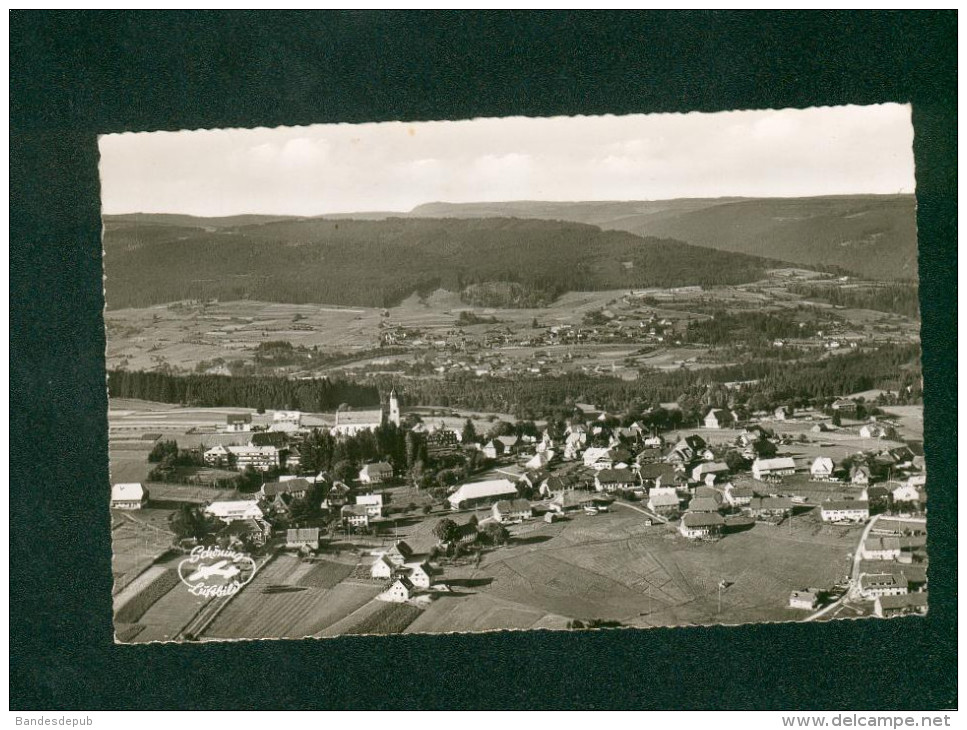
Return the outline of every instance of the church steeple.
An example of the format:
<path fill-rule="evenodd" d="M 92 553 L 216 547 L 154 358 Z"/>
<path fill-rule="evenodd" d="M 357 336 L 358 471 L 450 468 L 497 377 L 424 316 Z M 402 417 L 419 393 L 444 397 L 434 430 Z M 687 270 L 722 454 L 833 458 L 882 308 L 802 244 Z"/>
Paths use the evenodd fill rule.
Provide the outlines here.
<path fill-rule="evenodd" d="M 389 398 L 389 419 L 394 425 L 399 426 L 401 421 L 399 400 L 395 386 L 391 391 Z"/>

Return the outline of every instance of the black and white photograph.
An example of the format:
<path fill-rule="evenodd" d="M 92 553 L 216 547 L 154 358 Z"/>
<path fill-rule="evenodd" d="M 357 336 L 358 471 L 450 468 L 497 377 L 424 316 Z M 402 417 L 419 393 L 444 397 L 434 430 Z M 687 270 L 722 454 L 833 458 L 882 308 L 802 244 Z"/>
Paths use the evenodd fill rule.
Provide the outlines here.
<path fill-rule="evenodd" d="M 882 104 L 708 113 L 481 119 L 123 133 L 100 136 L 109 442 L 114 631 L 119 644 L 544 629 L 558 631 L 914 617 L 928 612 L 928 561 L 913 131 L 910 105 Z"/>

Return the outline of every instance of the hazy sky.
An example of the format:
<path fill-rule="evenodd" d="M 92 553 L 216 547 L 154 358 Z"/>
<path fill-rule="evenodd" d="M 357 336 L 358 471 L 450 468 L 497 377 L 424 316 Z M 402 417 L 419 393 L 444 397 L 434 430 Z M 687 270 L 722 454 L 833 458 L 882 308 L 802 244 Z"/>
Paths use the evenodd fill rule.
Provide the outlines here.
<path fill-rule="evenodd" d="M 211 130 L 111 135 L 100 137 L 103 212 L 167 212 L 211 216 L 250 213 L 310 215 L 354 211 L 407 211 L 420 203 L 525 200 L 648 200 L 682 197 L 754 196 L 804 196 L 829 194 L 914 192 L 913 135 L 909 106 L 892 104 L 791 110 L 587 117 L 526 118 L 522 117 L 443 122 L 316 125 L 306 127 Z"/>

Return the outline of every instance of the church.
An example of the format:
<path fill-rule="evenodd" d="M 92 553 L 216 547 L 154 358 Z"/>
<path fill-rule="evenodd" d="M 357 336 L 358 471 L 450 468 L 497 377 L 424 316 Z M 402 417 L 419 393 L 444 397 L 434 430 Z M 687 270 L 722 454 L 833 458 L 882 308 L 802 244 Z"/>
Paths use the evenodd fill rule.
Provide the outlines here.
<path fill-rule="evenodd" d="M 400 408 L 398 395 L 395 388 L 390 392 L 388 410 L 382 405 L 377 409 L 355 410 L 348 407 L 336 411 L 335 425 L 331 429 L 332 433 L 339 435 L 353 436 L 363 431 L 372 431 L 387 422 L 400 426 Z"/>

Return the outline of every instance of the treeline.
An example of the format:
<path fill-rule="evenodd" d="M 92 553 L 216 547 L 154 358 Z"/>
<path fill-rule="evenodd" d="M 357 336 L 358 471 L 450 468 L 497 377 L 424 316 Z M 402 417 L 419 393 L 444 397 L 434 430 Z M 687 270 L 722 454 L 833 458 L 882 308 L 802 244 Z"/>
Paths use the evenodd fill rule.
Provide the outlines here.
<path fill-rule="evenodd" d="M 642 411 L 663 402 L 701 400 L 714 386 L 732 382 L 757 381 L 732 391 L 743 401 L 758 395 L 764 403 L 813 402 L 876 388 L 897 391 L 899 403 L 918 403 L 922 395 L 919 345 L 890 345 L 809 361 L 760 361 L 709 369 L 665 371 L 642 371 L 636 381 L 576 374 L 553 377 L 502 379 L 459 375 L 442 379 L 408 379 L 402 388 L 407 405 L 431 405 L 510 413 L 525 419 L 541 419 L 557 411 L 572 409 L 577 402 L 592 403 L 611 412 Z M 354 406 L 374 406 L 380 402 L 380 394 L 400 384 L 387 377 L 377 377 L 369 384 L 323 379 L 293 381 L 280 377 L 235 377 L 113 371 L 109 375 L 110 396 L 214 407 L 290 408 L 311 411 L 332 411 L 342 403 Z"/>
<path fill-rule="evenodd" d="M 203 374 L 175 375 L 157 372 L 114 370 L 108 373 L 109 394 L 115 398 L 131 398 L 201 407 L 246 407 L 260 409 L 293 409 L 315 412 L 333 411 L 342 404 L 358 407 L 371 407 L 380 405 L 380 394 L 376 387 L 333 379 L 292 380 L 280 377 L 207 375 Z"/>
<path fill-rule="evenodd" d="M 108 307 L 139 307 L 180 300 L 258 300 L 295 303 L 324 303 L 387 308 L 414 293 L 444 288 L 480 301 L 505 302 L 510 305 L 543 301 L 566 291 L 574 291 L 746 283 L 761 278 L 772 260 L 700 247 L 666 239 L 646 238 L 622 231 L 603 231 L 596 226 L 556 221 L 505 219 L 389 219 L 380 221 L 297 219 L 213 230 L 161 224 L 146 225 L 108 218 L 105 222 L 104 244 Z"/>
<path fill-rule="evenodd" d="M 790 292 L 810 299 L 814 299 L 849 308 L 866 309 L 897 314 L 913 318 L 919 318 L 919 289 L 917 284 L 906 282 L 875 283 L 869 286 L 847 287 L 832 283 L 794 283 L 787 286 Z"/>
<path fill-rule="evenodd" d="M 712 318 L 690 322 L 686 331 L 687 341 L 715 345 L 729 345 L 738 341 L 751 344 L 760 344 L 778 339 L 782 339 L 814 336 L 818 330 L 815 322 L 787 315 L 753 311 L 734 313 L 723 311 L 716 311 Z"/>
<path fill-rule="evenodd" d="M 663 371 L 643 371 L 635 381 L 576 374 L 553 377 L 508 379 L 496 378 L 480 379 L 460 374 L 446 379 L 425 379 L 406 381 L 404 392 L 408 403 L 511 413 L 521 418 L 543 418 L 556 409 L 569 410 L 577 403 L 592 403 L 611 412 L 640 411 L 661 403 L 702 399 L 715 384 L 750 381 L 757 382 L 733 390 L 737 398 L 744 400 L 758 394 L 765 403 L 812 402 L 879 387 L 898 392 L 898 402 L 917 403 L 923 397 L 918 345 L 882 346 L 874 351 L 858 351 L 811 361 L 779 361 L 753 362 L 710 369 Z M 380 389 L 393 385 L 376 378 Z"/>

